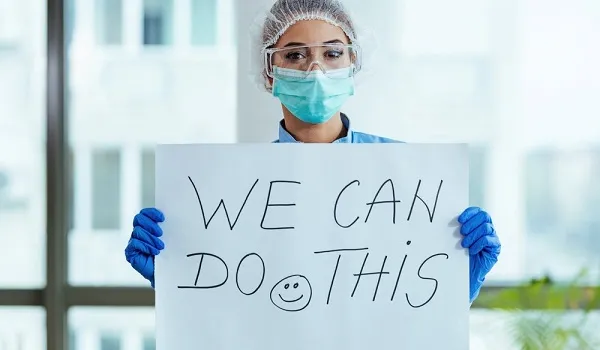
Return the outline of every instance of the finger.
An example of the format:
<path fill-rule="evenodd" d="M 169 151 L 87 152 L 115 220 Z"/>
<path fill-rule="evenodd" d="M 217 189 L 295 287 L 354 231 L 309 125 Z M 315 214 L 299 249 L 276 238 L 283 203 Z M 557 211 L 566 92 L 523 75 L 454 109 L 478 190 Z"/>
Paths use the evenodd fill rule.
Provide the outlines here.
<path fill-rule="evenodd" d="M 484 249 L 488 251 L 491 255 L 497 255 L 500 247 L 500 243 L 499 239 L 497 235 L 488 235 L 479 238 L 474 244 L 470 246 L 469 251 L 469 255 L 474 255 L 478 254 L 484 250 Z"/>
<path fill-rule="evenodd" d="M 134 269 L 144 277 L 147 279 L 153 279 L 154 269 L 154 260 L 152 256 L 146 256 L 139 254 L 134 256 L 133 256 L 129 262 Z"/>
<path fill-rule="evenodd" d="M 470 207 L 466 209 L 465 209 L 462 214 L 458 217 L 458 223 L 463 224 L 479 212 L 482 211 L 481 208 L 477 207 Z"/>
<path fill-rule="evenodd" d="M 132 233 L 132 237 L 150 245 L 151 246 L 159 250 L 165 249 L 164 248 L 164 242 L 159 238 L 152 235 L 145 230 L 141 227 L 140 226 L 136 226 L 133 231 Z"/>
<path fill-rule="evenodd" d="M 156 221 L 142 213 L 139 213 L 134 218 L 134 227 L 141 227 L 151 234 L 157 237 L 162 237 L 163 232 L 161 228 Z"/>
<path fill-rule="evenodd" d="M 163 213 L 159 210 L 155 208 L 145 208 L 140 211 L 140 213 L 148 217 L 155 222 L 164 222 L 165 218 Z"/>
<path fill-rule="evenodd" d="M 463 248 L 468 248 L 472 246 L 477 240 L 484 236 L 489 235 L 494 235 L 495 233 L 494 229 L 492 225 L 488 223 L 484 223 L 478 227 L 472 232 L 464 237 L 461 243 Z"/>
<path fill-rule="evenodd" d="M 492 223 L 491 218 L 486 211 L 481 210 L 463 224 L 462 224 L 460 232 L 464 235 L 467 235 L 471 233 L 478 227 L 485 223 Z"/>
<path fill-rule="evenodd" d="M 127 247 L 125 251 L 127 257 L 132 257 L 142 254 L 143 255 L 158 255 L 161 251 L 147 243 L 135 238 L 131 238 Z"/>

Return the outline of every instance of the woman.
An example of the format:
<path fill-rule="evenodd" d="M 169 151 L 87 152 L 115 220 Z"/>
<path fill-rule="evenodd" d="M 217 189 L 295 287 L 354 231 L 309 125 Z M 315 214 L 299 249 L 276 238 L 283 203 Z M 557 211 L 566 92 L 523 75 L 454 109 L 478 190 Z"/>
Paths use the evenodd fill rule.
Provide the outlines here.
<path fill-rule="evenodd" d="M 349 118 L 339 111 L 343 104 L 354 92 L 354 75 L 360 71 L 362 55 L 353 23 L 338 0 L 278 0 L 269 12 L 263 26 L 261 47 L 262 63 L 262 80 L 266 89 L 280 100 L 284 117 L 279 124 L 279 137 L 274 143 L 392 143 L 397 141 L 352 130 Z M 470 303 L 476 299 L 487 274 L 497 261 L 501 246 L 489 215 L 480 208 L 470 207 L 458 216 L 458 221 L 461 225 L 462 247 L 468 248 L 470 256 Z M 160 238 L 162 231 L 158 224 L 166 219 L 157 208 L 146 208 L 135 216 L 131 238 L 125 250 L 126 258 L 133 268 L 154 285 L 154 257 L 165 247 Z"/>

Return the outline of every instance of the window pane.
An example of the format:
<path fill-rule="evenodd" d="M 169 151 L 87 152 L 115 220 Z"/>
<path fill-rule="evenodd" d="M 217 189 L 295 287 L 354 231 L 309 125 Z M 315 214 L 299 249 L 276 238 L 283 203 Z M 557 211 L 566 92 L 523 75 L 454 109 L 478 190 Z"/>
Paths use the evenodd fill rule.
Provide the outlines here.
<path fill-rule="evenodd" d="M 69 145 L 72 151 L 71 229 L 69 235 L 69 282 L 76 285 L 133 285 L 149 287 L 149 283 L 133 269 L 125 259 L 124 250 L 132 231 L 133 216 L 143 208 L 154 205 L 154 149 L 157 143 L 230 142 L 236 139 L 235 123 L 236 103 L 235 94 L 229 93 L 236 88 L 235 51 L 230 45 L 189 51 L 191 27 L 190 18 L 191 2 L 150 0 L 112 2 L 98 0 L 96 4 L 81 0 L 74 0 L 73 39 L 68 49 L 68 75 L 70 92 L 68 102 L 70 136 Z M 122 44 L 109 47 L 88 38 L 96 31 L 94 19 L 101 14 L 97 9 L 98 4 L 123 11 Z M 144 18 L 157 18 L 161 27 L 144 27 Z M 147 42 L 162 46 L 152 49 L 144 45 L 144 36 Z M 233 26 L 233 18 L 226 18 L 228 25 Z"/>
<path fill-rule="evenodd" d="M 153 149 L 151 150 L 144 150 L 142 153 L 142 163 L 141 167 L 142 171 L 141 177 L 142 189 L 142 206 L 145 208 L 150 207 L 154 207 L 155 199 L 155 154 Z"/>
<path fill-rule="evenodd" d="M 173 23 L 173 0 L 144 0 L 143 17 L 143 40 L 144 45 L 168 45 L 172 44 Z"/>
<path fill-rule="evenodd" d="M 45 315 L 43 308 L 13 307 L 0 307 L 0 350 L 42 350 L 46 349 Z"/>
<path fill-rule="evenodd" d="M 471 145 L 470 150 L 470 171 L 469 176 L 470 180 L 469 185 L 469 205 L 474 206 L 485 207 L 485 201 L 486 171 L 486 154 L 487 148 L 476 145 Z"/>
<path fill-rule="evenodd" d="M 146 335 L 144 338 L 142 350 L 156 350 L 156 340 L 154 335 Z"/>
<path fill-rule="evenodd" d="M 96 10 L 94 14 L 92 14 L 96 24 L 95 30 L 98 43 L 104 45 L 117 45 L 122 43 L 123 37 L 123 5 L 122 0 L 96 0 Z M 73 8 L 77 11 L 81 5 L 82 9 L 82 13 L 77 13 L 76 16 L 83 16 L 83 12 L 88 7 L 83 4 L 78 4 L 84 0 L 71 0 L 73 3 Z"/>
<path fill-rule="evenodd" d="M 568 10 L 557 2 L 466 0 L 406 0 L 384 2 L 375 9 L 369 2 L 349 1 L 348 6 L 360 21 L 370 27 L 380 43 L 375 54 L 363 40 L 364 66 L 370 70 L 359 91 L 344 108 L 353 119 L 357 129 L 411 142 L 464 142 L 472 145 L 471 164 L 470 203 L 484 207 L 491 215 L 503 245 L 499 261 L 486 279 L 489 284 L 524 280 L 548 273 L 555 279 L 570 280 L 583 268 L 599 271 L 600 255 L 592 249 L 600 246 L 600 230 L 598 210 L 598 154 L 600 147 L 600 105 L 596 102 L 600 93 L 600 52 L 596 33 L 600 32 L 600 7 L 587 0 L 576 0 L 569 3 Z M 264 102 L 250 94 L 239 94 L 239 107 L 241 111 L 252 110 L 257 116 L 271 113 Z M 261 116 L 248 122 L 239 134 L 250 140 L 264 124 Z M 244 3 L 244 10 L 254 14 L 260 7 Z M 249 15 L 243 23 L 250 23 L 254 15 Z"/>
<path fill-rule="evenodd" d="M 82 308 L 78 307 L 69 311 L 69 328 L 75 340 L 72 350 L 87 350 L 91 349 L 104 350 L 153 350 L 155 326 L 154 308 Z"/>
<path fill-rule="evenodd" d="M 191 19 L 192 23 L 192 44 L 198 46 L 211 46 L 216 44 L 217 36 L 218 15 L 217 12 L 217 0 L 191 0 L 192 9 L 191 13 L 192 17 Z"/>
<path fill-rule="evenodd" d="M 35 2 L 35 6 L 27 1 L 0 0 L 0 238 L 7 248 L 0 255 L 0 288 L 40 287 L 44 285 L 45 266 L 45 161 L 45 92 L 46 40 L 45 21 L 46 10 L 42 3 Z"/>
<path fill-rule="evenodd" d="M 539 312 L 514 312 L 508 313 L 501 311 L 481 310 L 477 309 L 470 312 L 470 350 L 509 350 L 532 349 L 596 349 L 600 344 L 600 337 L 597 330 L 600 325 L 600 312 L 593 312 L 587 316 L 587 321 L 582 313 L 571 311 L 567 312 L 561 311 L 557 313 Z M 568 346 L 559 346 L 559 340 L 568 335 L 571 328 L 576 332 L 569 336 Z M 584 347 L 575 342 L 577 334 L 588 343 L 589 347 Z M 525 346 L 529 343 L 536 346 Z"/>
<path fill-rule="evenodd" d="M 121 159 L 119 150 L 95 150 L 92 154 L 92 211 L 93 215 L 92 228 L 97 230 L 108 229 L 118 229 L 120 226 L 120 212 L 121 192 L 120 188 L 121 184 Z"/>
<path fill-rule="evenodd" d="M 77 350 L 99 349 L 104 350 L 114 349 L 129 350 L 155 350 L 155 314 L 153 308 L 83 308 L 79 307 L 72 309 L 69 313 L 69 322 L 70 332 L 75 340 L 72 349 Z M 527 316 L 530 322 L 551 319 L 548 317 L 559 317 L 565 327 L 583 319 L 581 313 L 572 312 L 555 315 L 549 315 L 537 313 L 514 313 L 508 314 L 501 311 L 492 311 L 475 309 L 470 311 L 470 344 L 472 350 L 517 350 L 523 348 L 516 337 L 517 334 L 526 334 L 526 322 L 520 327 L 515 326 Z M 600 327 L 600 312 L 593 312 L 579 330 L 584 338 L 590 341 L 594 340 L 594 334 L 598 337 L 596 330 Z M 542 336 L 556 335 L 560 328 L 548 328 Z"/>
<path fill-rule="evenodd" d="M 531 258 L 526 262 L 531 273 L 538 271 L 552 271 L 554 278 L 570 279 L 591 262 L 598 261 L 597 247 L 600 246 L 600 217 L 597 212 L 600 195 L 600 186 L 598 182 L 598 174 L 600 174 L 600 148 L 573 151 L 549 148 L 531 153 L 526 157 L 527 205 L 527 226 L 529 234 L 528 239 L 531 245 Z M 547 254 L 552 251 L 552 259 L 536 259 L 536 254 Z"/>
<path fill-rule="evenodd" d="M 106 333 L 100 335 L 100 350 L 121 350 L 121 335 L 119 334 L 112 334 Z"/>

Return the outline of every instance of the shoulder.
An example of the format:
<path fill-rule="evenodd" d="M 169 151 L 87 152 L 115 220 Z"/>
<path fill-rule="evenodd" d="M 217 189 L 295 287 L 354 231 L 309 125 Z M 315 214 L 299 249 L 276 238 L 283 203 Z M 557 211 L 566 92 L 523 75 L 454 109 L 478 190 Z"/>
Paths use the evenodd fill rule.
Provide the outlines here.
<path fill-rule="evenodd" d="M 402 141 L 400 141 L 384 137 L 366 133 L 354 131 L 352 137 L 352 143 L 405 143 Z"/>

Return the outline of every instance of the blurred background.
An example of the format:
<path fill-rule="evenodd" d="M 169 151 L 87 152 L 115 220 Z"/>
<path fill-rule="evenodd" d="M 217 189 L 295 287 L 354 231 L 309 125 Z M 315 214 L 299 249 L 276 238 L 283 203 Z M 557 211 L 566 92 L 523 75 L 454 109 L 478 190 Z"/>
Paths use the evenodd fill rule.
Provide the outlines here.
<path fill-rule="evenodd" d="M 155 143 L 268 142 L 276 138 L 280 109 L 276 99 L 257 89 L 248 73 L 252 63 L 249 29 L 270 0 L 0 0 L 0 291 L 0 350 L 155 350 L 153 296 L 147 282 L 126 263 L 123 251 L 131 231 L 133 214 L 154 202 L 154 147 Z M 552 286 L 568 284 L 585 269 L 588 273 L 575 290 L 588 293 L 586 287 L 600 284 L 600 0 L 382 0 L 374 1 L 345 0 L 357 21 L 377 38 L 376 51 L 369 51 L 364 74 L 355 96 L 346 109 L 356 129 L 410 142 L 468 142 L 471 146 L 471 202 L 490 211 L 504 246 L 499 262 L 489 276 L 481 298 L 527 289 L 524 285 L 537 278 Z M 492 304 L 476 303 L 471 312 L 471 349 L 522 349 L 522 341 L 502 307 L 520 309 L 510 315 L 527 315 L 542 307 L 507 297 Z M 559 315 L 577 316 L 587 309 L 581 300 L 575 300 L 567 310 L 559 306 Z M 590 309 L 586 327 L 600 329 L 600 307 Z M 48 163 L 47 147 L 53 147 L 64 154 L 66 162 Z M 53 198 L 61 190 L 66 199 L 53 208 Z M 65 122 L 65 138 L 49 131 L 60 127 Z M 47 67 L 65 67 L 59 79 Z M 57 90 L 64 91 L 64 100 L 49 100 Z M 68 185 L 63 189 L 48 188 L 62 181 Z M 56 245 L 65 247 L 64 255 L 56 256 Z M 95 303 L 109 294 L 113 300 Z M 61 331 L 65 339 L 47 333 Z"/>

